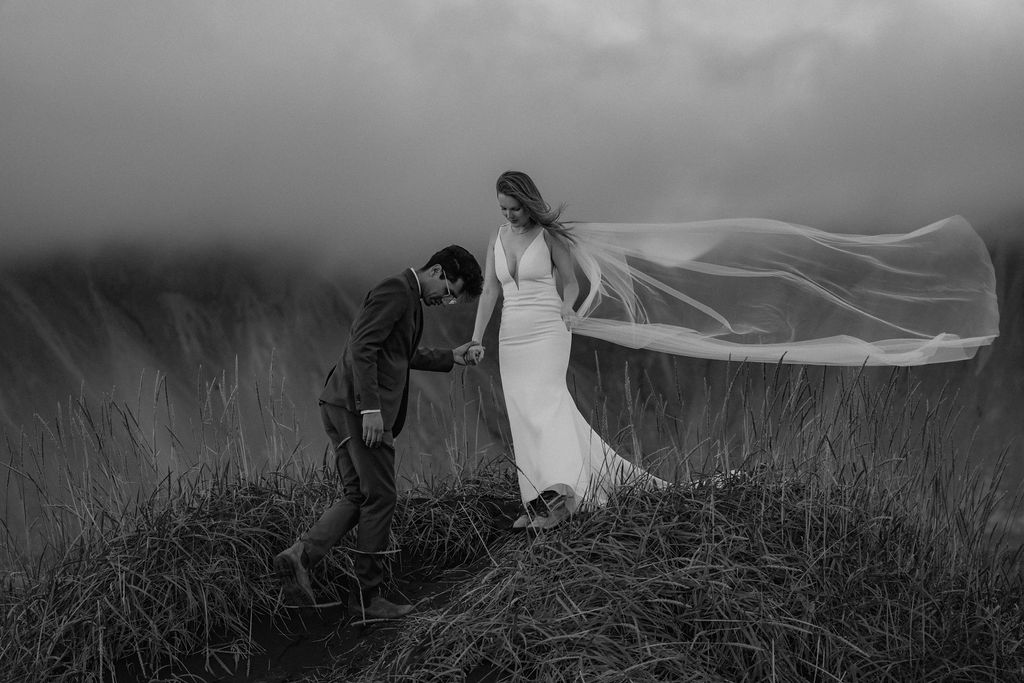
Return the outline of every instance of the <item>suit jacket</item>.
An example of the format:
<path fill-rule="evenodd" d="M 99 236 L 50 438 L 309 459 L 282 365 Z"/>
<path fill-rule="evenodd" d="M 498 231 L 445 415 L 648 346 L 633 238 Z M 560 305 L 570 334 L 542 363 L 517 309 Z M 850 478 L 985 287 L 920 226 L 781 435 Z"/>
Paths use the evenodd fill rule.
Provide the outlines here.
<path fill-rule="evenodd" d="M 320 402 L 341 406 L 355 413 L 380 408 L 385 429 L 397 436 L 405 422 L 408 399 L 409 370 L 450 371 L 455 363 L 450 349 L 420 349 L 418 345 L 422 334 L 423 316 L 418 283 L 412 269 L 401 274 L 384 280 L 369 291 L 360 310 L 352 324 L 347 344 L 341 357 L 329 373 L 319 398 Z"/>

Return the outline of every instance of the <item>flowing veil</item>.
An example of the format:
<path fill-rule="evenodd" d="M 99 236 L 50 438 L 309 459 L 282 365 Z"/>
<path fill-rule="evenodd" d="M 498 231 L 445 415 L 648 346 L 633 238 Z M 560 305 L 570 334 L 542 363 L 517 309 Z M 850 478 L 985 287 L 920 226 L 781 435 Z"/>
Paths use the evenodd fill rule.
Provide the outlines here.
<path fill-rule="evenodd" d="M 998 314 L 993 267 L 984 243 L 965 219 L 956 215 L 906 234 L 862 235 L 830 233 L 799 225 L 763 219 L 718 220 L 669 224 L 573 223 L 574 252 L 586 292 L 572 333 L 605 340 L 628 347 L 710 359 L 833 365 L 915 365 L 968 359 L 998 335 Z"/>

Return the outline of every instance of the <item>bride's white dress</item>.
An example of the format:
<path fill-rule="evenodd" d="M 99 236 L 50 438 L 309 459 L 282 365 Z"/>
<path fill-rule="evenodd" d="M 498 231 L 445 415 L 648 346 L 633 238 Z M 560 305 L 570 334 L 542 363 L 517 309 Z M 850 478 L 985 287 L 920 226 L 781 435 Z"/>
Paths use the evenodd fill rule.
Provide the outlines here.
<path fill-rule="evenodd" d="M 625 483 L 638 482 L 660 485 L 665 483 L 616 454 L 595 432 L 580 412 L 568 390 L 566 379 L 572 337 L 561 318 L 561 303 L 553 275 L 550 251 L 541 229 L 520 257 L 516 273 L 511 273 L 500 230 L 494 248 L 495 273 L 502 286 L 503 300 L 499 336 L 499 363 L 522 499 L 525 505 L 546 490 L 555 490 L 568 496 L 567 507 L 571 512 L 581 506 L 603 505 L 612 489 Z"/>

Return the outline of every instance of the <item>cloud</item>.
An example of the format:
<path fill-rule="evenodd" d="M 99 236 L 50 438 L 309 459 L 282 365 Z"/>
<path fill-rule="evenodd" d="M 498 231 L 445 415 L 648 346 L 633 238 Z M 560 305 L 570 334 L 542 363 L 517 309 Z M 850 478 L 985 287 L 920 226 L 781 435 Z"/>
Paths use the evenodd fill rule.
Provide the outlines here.
<path fill-rule="evenodd" d="M 407 263 L 440 242 L 461 241 L 478 251 L 498 221 L 491 183 L 506 167 L 531 171 L 553 202 L 568 201 L 571 217 L 592 220 L 677 220 L 753 214 L 829 227 L 908 229 L 956 212 L 980 222 L 1021 211 L 1024 146 L 1018 118 L 1024 107 L 1024 10 L 1013 0 L 873 2 L 681 3 L 545 2 L 148 2 L 104 0 L 37 3 L 11 1 L 0 9 L 0 194 L 0 227 L 8 251 L 91 243 L 103 236 L 134 240 L 204 241 L 210 235 L 250 246 L 285 243 L 330 261 L 370 253 L 382 263 Z"/>

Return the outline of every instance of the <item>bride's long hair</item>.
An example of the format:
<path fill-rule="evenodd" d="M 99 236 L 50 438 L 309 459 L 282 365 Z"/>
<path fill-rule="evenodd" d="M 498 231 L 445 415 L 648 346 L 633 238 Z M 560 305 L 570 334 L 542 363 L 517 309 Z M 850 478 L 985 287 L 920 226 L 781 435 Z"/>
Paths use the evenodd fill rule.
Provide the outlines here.
<path fill-rule="evenodd" d="M 565 240 L 571 244 L 576 244 L 576 237 L 573 233 L 571 227 L 564 224 L 560 221 L 560 217 L 565 208 L 565 203 L 561 204 L 556 208 L 552 208 L 543 198 L 537 186 L 530 176 L 520 171 L 506 171 L 500 175 L 496 183 L 496 194 L 503 194 L 516 200 L 524 208 L 531 219 L 552 234 Z"/>

